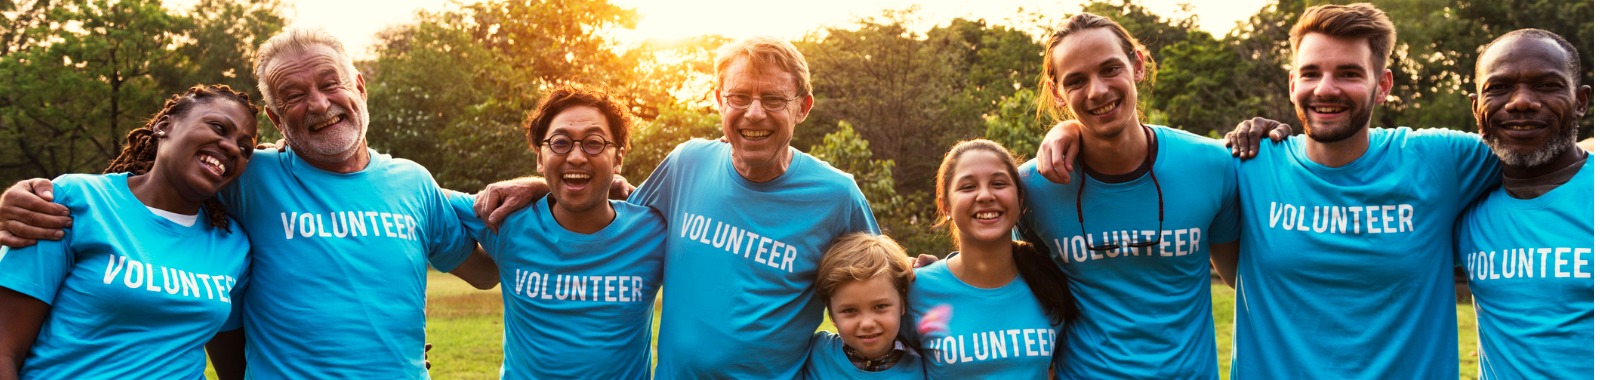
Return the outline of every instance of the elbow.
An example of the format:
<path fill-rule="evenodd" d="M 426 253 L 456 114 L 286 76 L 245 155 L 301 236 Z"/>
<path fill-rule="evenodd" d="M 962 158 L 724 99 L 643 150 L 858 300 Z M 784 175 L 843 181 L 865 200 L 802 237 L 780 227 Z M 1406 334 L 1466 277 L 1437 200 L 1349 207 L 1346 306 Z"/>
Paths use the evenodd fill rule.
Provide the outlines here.
<path fill-rule="evenodd" d="M 486 279 L 477 279 L 473 281 L 468 281 L 470 285 L 480 290 L 489 290 L 497 287 L 500 283 L 499 278 L 495 276 L 491 276 Z"/>

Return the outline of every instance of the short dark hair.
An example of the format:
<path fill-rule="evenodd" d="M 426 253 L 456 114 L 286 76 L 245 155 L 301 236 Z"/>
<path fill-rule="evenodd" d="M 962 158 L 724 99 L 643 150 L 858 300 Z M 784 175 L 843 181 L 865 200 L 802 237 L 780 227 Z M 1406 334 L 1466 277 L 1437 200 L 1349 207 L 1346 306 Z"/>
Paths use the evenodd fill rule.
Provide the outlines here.
<path fill-rule="evenodd" d="M 598 109 L 605 118 L 612 135 L 619 150 L 626 151 L 629 146 L 629 133 L 631 129 L 632 117 L 626 106 L 603 89 L 571 84 L 567 84 L 556 88 L 546 95 L 529 115 L 523 125 L 530 148 L 537 150 L 543 136 L 547 133 L 551 123 L 558 114 L 567 109 L 576 106 L 586 106 Z"/>
<path fill-rule="evenodd" d="M 1375 72 L 1380 72 L 1386 68 L 1387 59 L 1392 52 L 1395 44 L 1396 34 L 1394 25 L 1384 12 L 1369 3 L 1357 3 L 1346 5 L 1322 5 L 1308 8 L 1290 31 L 1290 40 L 1293 51 L 1297 53 L 1300 43 L 1307 34 L 1318 33 L 1340 38 L 1360 38 L 1367 40 L 1372 56 L 1372 62 Z"/>
<path fill-rule="evenodd" d="M 1483 55 L 1490 47 L 1502 41 L 1521 37 L 1542 38 L 1551 40 L 1560 46 L 1567 56 L 1567 71 L 1575 84 L 1582 80 L 1583 72 L 1582 58 L 1576 47 L 1562 36 L 1546 30 L 1534 28 L 1525 28 L 1506 33 L 1496 38 L 1490 42 L 1482 46 L 1477 50 L 1478 58 L 1474 65 L 1475 69 L 1481 63 Z"/>

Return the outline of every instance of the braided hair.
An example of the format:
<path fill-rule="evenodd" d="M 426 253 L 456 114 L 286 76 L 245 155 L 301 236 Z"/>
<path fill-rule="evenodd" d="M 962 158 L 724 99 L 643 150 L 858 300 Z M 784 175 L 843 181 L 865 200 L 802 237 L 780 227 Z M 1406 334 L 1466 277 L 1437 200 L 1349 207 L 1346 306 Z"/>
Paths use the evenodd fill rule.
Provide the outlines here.
<path fill-rule="evenodd" d="M 223 99 L 235 101 L 244 106 L 253 117 L 261 109 L 250 101 L 250 96 L 246 93 L 235 91 L 226 85 L 215 85 L 195 85 L 182 93 L 173 95 L 166 100 L 162 109 L 152 116 L 144 126 L 131 130 L 127 135 L 121 151 L 110 163 L 103 173 L 130 173 L 134 175 L 141 175 L 150 171 L 156 159 L 158 143 L 153 128 L 162 118 L 168 116 L 177 117 L 183 115 L 196 104 L 212 99 Z M 211 226 L 231 232 L 223 204 L 214 196 L 201 203 Z M 243 149 L 251 149 L 254 147 L 239 147 Z"/>

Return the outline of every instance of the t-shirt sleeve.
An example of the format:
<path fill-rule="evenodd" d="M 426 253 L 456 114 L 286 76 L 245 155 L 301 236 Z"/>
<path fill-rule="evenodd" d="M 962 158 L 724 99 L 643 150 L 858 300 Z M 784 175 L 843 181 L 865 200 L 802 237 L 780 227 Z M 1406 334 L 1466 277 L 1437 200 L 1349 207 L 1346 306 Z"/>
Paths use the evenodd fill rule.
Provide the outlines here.
<path fill-rule="evenodd" d="M 690 142 L 685 142 L 674 148 L 658 165 L 644 182 L 639 185 L 626 201 L 630 203 L 651 208 L 665 215 L 669 210 L 664 210 L 665 202 L 671 198 L 669 192 L 675 177 L 679 174 L 675 168 L 675 163 L 682 160 L 680 156 L 684 155 L 685 147 Z"/>
<path fill-rule="evenodd" d="M 852 187 L 850 192 L 852 201 L 850 206 L 846 213 L 846 233 L 853 232 L 866 232 L 875 235 L 880 234 L 880 230 L 877 224 L 871 208 L 863 193 L 856 187 Z"/>
<path fill-rule="evenodd" d="M 492 259 L 499 260 L 496 256 L 497 250 L 486 249 L 495 245 L 497 235 L 490 230 L 485 222 L 478 218 L 474 209 L 475 196 L 451 190 L 446 190 L 446 196 L 455 215 L 469 237 L 482 244 Z"/>
<path fill-rule="evenodd" d="M 476 243 L 470 236 L 449 200 L 447 193 L 452 191 L 431 185 L 422 190 L 430 193 L 426 198 L 428 238 L 425 243 L 428 249 L 428 260 L 432 266 L 442 272 L 449 272 L 461 263 L 471 254 Z"/>
<path fill-rule="evenodd" d="M 66 228 L 62 240 L 38 240 L 36 245 L 20 248 L 0 247 L 0 287 L 4 287 L 42 301 L 47 304 L 53 304 L 54 298 L 61 285 L 74 266 L 75 258 L 70 249 L 74 232 L 72 228 Z M 71 186 L 62 186 L 69 180 L 58 178 L 54 181 L 53 192 L 56 202 L 67 205 L 76 195 L 71 192 Z M 74 212 L 75 217 L 81 216 Z"/>
<path fill-rule="evenodd" d="M 1430 150 L 1430 155 L 1424 157 L 1430 161 L 1445 166 L 1446 174 L 1455 176 L 1456 194 L 1464 206 L 1488 190 L 1499 185 L 1501 177 L 1501 169 L 1499 160 L 1477 134 L 1441 129 L 1430 129 L 1418 132 L 1427 138 L 1424 148 Z"/>
<path fill-rule="evenodd" d="M 247 264 L 241 273 L 230 291 L 231 309 L 227 318 L 219 331 L 230 331 L 242 328 L 243 311 L 242 313 L 243 297 L 246 289 L 249 285 L 250 275 L 248 260 L 246 260 Z"/>
<path fill-rule="evenodd" d="M 1222 204 L 1208 229 L 1209 233 L 1209 241 L 1213 244 L 1234 242 L 1239 240 L 1241 227 L 1241 213 L 1238 177 L 1236 173 L 1239 166 L 1229 155 L 1227 161 L 1220 168 L 1227 173 L 1218 177 L 1223 183 L 1220 189 L 1222 193 Z"/>

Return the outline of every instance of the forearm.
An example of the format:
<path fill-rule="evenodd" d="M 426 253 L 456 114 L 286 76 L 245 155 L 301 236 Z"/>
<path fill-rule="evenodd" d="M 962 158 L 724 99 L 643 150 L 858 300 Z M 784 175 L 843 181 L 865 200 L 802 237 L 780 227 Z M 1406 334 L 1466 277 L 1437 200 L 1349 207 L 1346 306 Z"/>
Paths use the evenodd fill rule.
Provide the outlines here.
<path fill-rule="evenodd" d="M 49 305 L 39 300 L 7 288 L 0 287 L 0 305 L 5 305 L 5 308 L 0 308 L 0 331 L 4 332 L 0 337 L 0 380 L 16 379 L 24 361 L 34 342 L 49 311 Z"/>
<path fill-rule="evenodd" d="M 1213 267 L 1223 282 L 1230 287 L 1234 286 L 1237 273 L 1237 267 L 1239 255 L 1239 244 L 1236 240 L 1235 242 L 1216 244 L 1210 245 L 1210 254 Z"/>
<path fill-rule="evenodd" d="M 465 281 L 481 291 L 491 289 L 499 284 L 499 275 L 497 265 L 486 253 L 481 246 L 474 247 L 474 252 L 464 261 L 449 273 Z"/>

